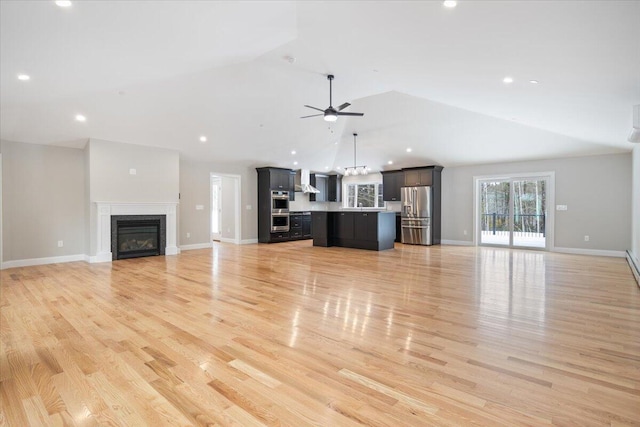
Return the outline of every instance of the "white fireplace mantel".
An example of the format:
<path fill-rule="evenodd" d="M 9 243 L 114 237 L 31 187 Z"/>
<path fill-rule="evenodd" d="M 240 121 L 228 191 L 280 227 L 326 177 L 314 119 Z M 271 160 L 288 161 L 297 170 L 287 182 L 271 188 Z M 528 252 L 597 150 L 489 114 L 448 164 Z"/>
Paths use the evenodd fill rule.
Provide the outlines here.
<path fill-rule="evenodd" d="M 111 215 L 166 215 L 166 240 L 165 255 L 175 255 L 179 253 L 177 245 L 177 220 L 176 215 L 177 207 L 177 203 L 157 203 L 153 202 L 143 203 L 119 202 L 95 202 L 97 207 L 97 222 L 96 226 L 97 248 L 96 256 L 90 257 L 90 262 L 112 262 L 111 241 Z"/>

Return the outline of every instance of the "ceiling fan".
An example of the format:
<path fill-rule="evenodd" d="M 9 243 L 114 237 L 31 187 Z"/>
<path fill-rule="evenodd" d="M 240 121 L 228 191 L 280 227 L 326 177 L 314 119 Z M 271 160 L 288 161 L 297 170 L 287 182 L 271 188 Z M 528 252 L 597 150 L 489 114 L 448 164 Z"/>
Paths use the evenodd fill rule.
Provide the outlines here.
<path fill-rule="evenodd" d="M 332 107 L 332 81 L 335 77 L 331 74 L 326 77 L 329 81 L 330 87 L 330 104 L 328 108 L 323 110 L 309 105 L 304 105 L 305 107 L 313 109 L 322 112 L 321 114 L 316 114 L 300 117 L 303 118 L 307 118 L 311 117 L 324 116 L 324 120 L 330 122 L 336 121 L 338 116 L 362 116 L 365 114 L 361 113 L 342 112 L 342 110 L 350 106 L 350 103 L 345 103 L 336 108 Z"/>

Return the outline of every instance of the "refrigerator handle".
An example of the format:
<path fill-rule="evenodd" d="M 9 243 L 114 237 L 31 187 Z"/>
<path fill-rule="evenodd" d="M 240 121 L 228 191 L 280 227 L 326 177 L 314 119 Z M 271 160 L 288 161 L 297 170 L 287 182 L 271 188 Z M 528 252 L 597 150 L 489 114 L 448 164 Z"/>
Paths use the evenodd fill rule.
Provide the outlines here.
<path fill-rule="evenodd" d="M 418 215 L 417 204 L 417 194 L 418 192 L 416 188 L 413 189 L 414 195 L 413 199 L 414 201 L 413 205 L 414 209 L 414 216 L 416 216 Z"/>

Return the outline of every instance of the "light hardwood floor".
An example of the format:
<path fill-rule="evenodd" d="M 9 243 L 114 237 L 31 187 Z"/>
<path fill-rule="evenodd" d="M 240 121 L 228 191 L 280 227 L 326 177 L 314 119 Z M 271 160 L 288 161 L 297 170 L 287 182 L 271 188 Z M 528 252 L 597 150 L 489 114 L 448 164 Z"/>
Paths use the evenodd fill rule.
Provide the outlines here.
<path fill-rule="evenodd" d="M 395 426 L 468 425 L 494 426 L 543 425 L 640 425 L 640 291 L 625 260 L 528 251 L 450 246 L 421 247 L 397 245 L 395 250 L 379 252 L 313 247 L 310 240 L 270 245 L 215 244 L 214 249 L 189 251 L 177 256 L 143 258 L 104 264 L 73 263 L 12 269 L 1 271 L 0 424 L 15 426 L 40 425 L 180 425 Z"/>

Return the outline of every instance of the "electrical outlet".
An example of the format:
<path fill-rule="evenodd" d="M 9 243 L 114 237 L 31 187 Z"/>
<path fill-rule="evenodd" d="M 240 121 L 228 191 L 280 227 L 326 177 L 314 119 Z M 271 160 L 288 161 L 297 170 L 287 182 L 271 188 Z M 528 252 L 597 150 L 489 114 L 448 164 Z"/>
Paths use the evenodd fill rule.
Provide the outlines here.
<path fill-rule="evenodd" d="M 591 239 L 590 238 L 589 235 L 585 235 L 584 237 L 584 241 L 587 242 Z"/>
<path fill-rule="evenodd" d="M 188 231 L 186 234 L 187 239 L 188 238 L 190 238 L 190 234 Z"/>
<path fill-rule="evenodd" d="M 57 246 L 60 247 L 58 248 L 63 247 L 63 241 L 61 240 L 60 239 L 57 243 Z"/>
<path fill-rule="evenodd" d="M 133 168 L 130 168 L 129 170 L 129 174 L 131 175 L 135 175 L 137 174 L 137 170 Z"/>
<path fill-rule="evenodd" d="M 556 205 L 556 210 L 559 211 L 567 211 L 568 209 L 567 205 Z"/>
<path fill-rule="evenodd" d="M 246 210 L 252 210 L 252 205 L 246 205 Z"/>
<path fill-rule="evenodd" d="M 195 206 L 196 210 L 204 210 L 204 206 L 202 205 L 197 205 Z"/>

